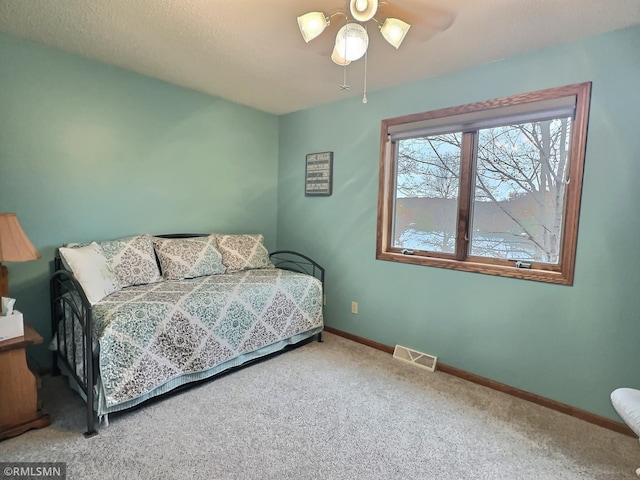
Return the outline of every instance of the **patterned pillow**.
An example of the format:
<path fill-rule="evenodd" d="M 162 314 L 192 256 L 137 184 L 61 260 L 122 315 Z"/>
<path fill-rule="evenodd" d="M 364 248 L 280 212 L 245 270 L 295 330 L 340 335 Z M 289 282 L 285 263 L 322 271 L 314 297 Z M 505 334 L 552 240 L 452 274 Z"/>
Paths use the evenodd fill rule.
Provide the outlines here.
<path fill-rule="evenodd" d="M 95 241 L 90 244 L 73 248 L 67 248 L 63 247 L 59 248 L 59 252 L 64 264 L 74 275 L 80 284 L 91 305 L 95 304 L 111 293 L 115 292 L 121 288 L 118 278 L 111 269 L 107 260 L 101 248 Z"/>
<path fill-rule="evenodd" d="M 154 283 L 162 280 L 156 259 L 151 235 L 138 235 L 109 241 L 103 241 L 98 243 L 102 248 L 106 257 L 110 264 L 111 268 L 119 279 L 120 283 L 123 287 L 143 284 Z"/>
<path fill-rule="evenodd" d="M 250 269 L 275 268 L 270 260 L 268 252 L 263 243 L 263 234 L 243 235 L 230 235 L 216 234 L 218 249 L 222 255 L 222 260 L 228 272 L 235 272 Z"/>
<path fill-rule="evenodd" d="M 163 278 L 170 280 L 184 279 L 217 274 L 225 272 L 225 267 L 222 262 L 222 256 L 216 248 L 216 239 L 214 235 L 210 236 L 179 239 L 171 239 L 154 237 L 153 242 L 160 264 Z"/>

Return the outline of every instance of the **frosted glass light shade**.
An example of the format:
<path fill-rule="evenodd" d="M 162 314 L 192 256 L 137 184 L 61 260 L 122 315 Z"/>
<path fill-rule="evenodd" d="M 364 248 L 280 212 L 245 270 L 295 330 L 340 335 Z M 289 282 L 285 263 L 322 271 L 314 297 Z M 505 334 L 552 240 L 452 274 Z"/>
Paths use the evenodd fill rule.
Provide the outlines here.
<path fill-rule="evenodd" d="M 331 56 L 331 60 L 335 63 L 340 66 L 344 66 L 348 65 L 352 62 L 348 60 L 347 60 L 341 56 L 336 47 L 334 46 L 333 52 Z"/>
<path fill-rule="evenodd" d="M 382 35 L 388 43 L 398 49 L 405 37 L 410 27 L 410 25 L 403 21 L 395 18 L 387 18 L 380 28 Z"/>
<path fill-rule="evenodd" d="M 350 0 L 350 12 L 352 17 L 356 20 L 360 22 L 365 22 L 372 19 L 377 12 L 378 4 L 378 0 Z"/>
<path fill-rule="evenodd" d="M 348 23 L 339 30 L 336 36 L 335 49 L 341 57 L 348 61 L 354 61 L 359 59 L 367 52 L 369 38 L 365 28 L 361 25 L 356 23 Z"/>
<path fill-rule="evenodd" d="M 304 39 L 307 43 L 321 34 L 329 24 L 328 18 L 321 12 L 309 12 L 310 13 L 297 17 L 299 28 Z"/>

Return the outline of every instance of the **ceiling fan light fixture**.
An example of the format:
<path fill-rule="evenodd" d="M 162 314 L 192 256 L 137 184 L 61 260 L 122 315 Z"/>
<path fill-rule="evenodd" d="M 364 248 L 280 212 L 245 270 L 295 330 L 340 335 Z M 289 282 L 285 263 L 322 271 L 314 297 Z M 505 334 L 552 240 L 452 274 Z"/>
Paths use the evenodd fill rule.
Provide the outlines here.
<path fill-rule="evenodd" d="M 380 27 L 380 30 L 382 35 L 388 43 L 398 49 L 410 28 L 409 24 L 401 20 L 394 18 L 387 18 Z"/>
<path fill-rule="evenodd" d="M 339 30 L 336 36 L 335 48 L 343 59 L 350 61 L 354 61 L 360 59 L 367 51 L 369 39 L 365 28 L 361 25 L 357 23 L 347 23 Z"/>
<path fill-rule="evenodd" d="M 371 20 L 375 15 L 377 11 L 378 7 L 378 0 L 350 0 L 350 12 L 352 17 L 356 20 L 360 22 L 365 22 Z"/>
<path fill-rule="evenodd" d="M 335 64 L 343 67 L 343 81 L 339 88 L 344 91 L 349 91 L 350 87 L 347 81 L 347 65 L 364 57 L 364 68 L 363 103 L 367 103 L 367 65 L 369 38 L 366 23 L 372 20 L 377 25 L 384 39 L 398 50 L 410 27 L 408 23 L 396 18 L 388 18 L 381 23 L 375 17 L 381 3 L 377 0 L 349 0 L 346 4 L 344 9 L 335 11 L 328 16 L 321 12 L 311 12 L 297 17 L 299 29 L 304 39 L 307 43 L 320 35 L 330 24 L 330 19 L 338 15 L 345 17 L 345 23 L 336 34 L 334 47 L 330 57 Z M 387 5 L 386 1 L 381 5 Z"/>
<path fill-rule="evenodd" d="M 297 17 L 298 25 L 301 33 L 306 43 L 314 39 L 321 34 L 330 23 L 329 18 L 327 18 L 323 12 L 310 12 L 301 16 Z"/>

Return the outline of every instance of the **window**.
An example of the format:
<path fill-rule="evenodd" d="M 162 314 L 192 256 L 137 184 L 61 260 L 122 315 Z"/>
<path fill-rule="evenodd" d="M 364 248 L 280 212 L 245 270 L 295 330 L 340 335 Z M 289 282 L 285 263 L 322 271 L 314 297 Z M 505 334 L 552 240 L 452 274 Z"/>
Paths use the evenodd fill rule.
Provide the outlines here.
<path fill-rule="evenodd" d="M 509 97 L 383 120 L 382 127 L 376 258 L 386 260 L 571 285 L 573 279 L 591 83 L 587 82 Z"/>

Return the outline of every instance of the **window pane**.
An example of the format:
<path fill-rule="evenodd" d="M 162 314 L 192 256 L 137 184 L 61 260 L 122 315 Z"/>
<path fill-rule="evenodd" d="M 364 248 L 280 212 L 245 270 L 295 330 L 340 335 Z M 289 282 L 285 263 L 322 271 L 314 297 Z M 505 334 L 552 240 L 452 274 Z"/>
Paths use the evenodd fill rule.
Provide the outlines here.
<path fill-rule="evenodd" d="M 444 253 L 455 253 L 456 239 L 462 133 L 449 134 L 402 140 L 397 142 L 397 158 L 394 225 L 393 230 L 392 247 L 403 248 Z"/>
<path fill-rule="evenodd" d="M 475 256 L 540 262 L 558 265 L 560 249 L 565 197 L 565 183 L 571 122 L 569 117 L 552 120 L 485 129 L 478 132 L 475 186 L 471 231 L 470 254 Z"/>

